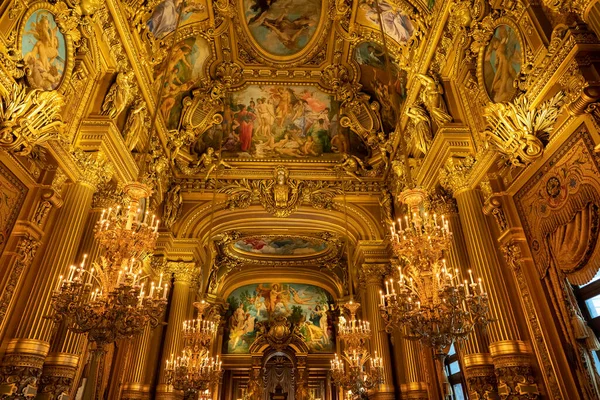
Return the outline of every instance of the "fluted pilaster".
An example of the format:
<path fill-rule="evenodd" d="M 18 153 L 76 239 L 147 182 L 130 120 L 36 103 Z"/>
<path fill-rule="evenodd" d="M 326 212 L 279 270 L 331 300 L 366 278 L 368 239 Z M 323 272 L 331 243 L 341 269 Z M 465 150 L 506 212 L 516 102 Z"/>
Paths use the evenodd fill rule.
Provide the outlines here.
<path fill-rule="evenodd" d="M 169 311 L 168 322 L 163 348 L 163 356 L 160 366 L 159 383 L 157 389 L 156 399 L 182 399 L 182 394 L 167 385 L 166 375 L 164 369 L 167 360 L 170 359 L 172 354 L 177 357 L 182 349 L 182 341 L 181 334 L 183 323 L 188 315 L 188 310 L 190 291 L 195 264 L 187 262 L 169 262 L 166 269 L 174 274 L 174 284 Z"/>
<path fill-rule="evenodd" d="M 19 351 L 18 359 L 23 359 L 24 353 L 30 348 L 35 349 L 37 353 L 31 355 L 42 360 L 46 357 L 54 327 L 52 320 L 44 317 L 52 315 L 51 297 L 61 275 L 66 276 L 69 267 L 75 260 L 78 245 L 84 230 L 85 221 L 90 208 L 95 187 L 88 182 L 71 184 L 64 190 L 64 205 L 59 211 L 53 228 L 49 237 L 44 256 L 37 272 L 35 281 L 16 333 L 16 337 L 11 343 L 4 358 L 3 365 L 9 367 L 15 360 L 15 355 L 11 351 Z M 37 379 L 32 380 L 34 389 L 42 372 L 41 366 L 36 362 L 31 365 L 32 370 L 22 376 L 31 375 Z M 41 348 L 46 348 L 46 355 L 39 352 Z"/>
<path fill-rule="evenodd" d="M 380 314 L 379 306 L 380 300 L 380 291 L 383 287 L 383 279 L 388 270 L 388 264 L 379 264 L 367 263 L 362 266 L 363 281 L 366 285 L 366 300 L 363 306 L 363 314 L 369 321 L 371 325 L 372 338 L 370 345 L 372 354 L 376 351 L 383 361 L 384 373 L 384 383 L 380 385 L 374 398 L 379 399 L 394 399 L 393 373 L 388 335 L 386 332 L 384 322 Z"/>
<path fill-rule="evenodd" d="M 125 373 L 124 382 L 121 399 L 149 399 L 149 385 L 144 383 L 144 374 L 149 354 L 152 330 L 148 325 L 144 330 L 142 334 L 136 337 L 131 345 L 131 351 L 128 363 L 125 367 Z"/>

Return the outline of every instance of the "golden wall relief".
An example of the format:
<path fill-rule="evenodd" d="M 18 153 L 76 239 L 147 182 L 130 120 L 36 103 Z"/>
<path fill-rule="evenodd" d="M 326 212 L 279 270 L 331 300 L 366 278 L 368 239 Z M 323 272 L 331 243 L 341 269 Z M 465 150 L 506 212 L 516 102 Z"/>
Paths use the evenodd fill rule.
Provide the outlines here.
<path fill-rule="evenodd" d="M 596 246 L 597 228 L 597 209 L 600 204 L 600 172 L 598 167 L 600 159 L 593 151 L 594 144 L 586 129 L 582 127 L 573 135 L 564 144 L 540 170 L 515 196 L 515 201 L 527 235 L 535 262 L 540 276 L 544 276 L 550 266 L 552 257 L 559 257 L 560 266 L 569 277 L 570 281 L 575 284 L 583 284 L 593 277 L 600 266 L 600 246 Z"/>
<path fill-rule="evenodd" d="M 16 176 L 10 172 L 10 171 L 4 164 L 0 163 L 0 255 L 3 251 L 11 231 L 18 216 L 25 198 L 27 191 L 26 186 L 20 182 Z"/>
<path fill-rule="evenodd" d="M 574 362 L 574 374 L 578 382 L 583 398 L 598 398 L 600 394 L 600 378 L 595 371 L 592 352 L 600 349 L 596 335 L 586 323 L 574 293 L 573 285 L 583 285 L 592 279 L 600 267 L 598 239 L 598 210 L 600 203 L 600 183 L 599 158 L 593 151 L 594 144 L 586 128 L 577 130 L 515 196 L 515 200 L 535 263 L 559 323 L 565 344 L 565 348 L 569 348 Z"/>

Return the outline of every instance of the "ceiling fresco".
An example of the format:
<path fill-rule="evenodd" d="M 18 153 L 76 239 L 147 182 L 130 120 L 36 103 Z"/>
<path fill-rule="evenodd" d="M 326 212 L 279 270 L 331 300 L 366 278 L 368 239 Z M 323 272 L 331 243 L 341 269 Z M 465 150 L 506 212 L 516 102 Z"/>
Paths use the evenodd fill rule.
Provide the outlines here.
<path fill-rule="evenodd" d="M 322 253 L 327 250 L 328 244 L 322 240 L 284 236 L 277 237 L 255 237 L 243 238 L 237 241 L 233 245 L 234 249 L 245 253 L 249 253 L 257 255 L 289 256 L 310 256 Z"/>
<path fill-rule="evenodd" d="M 247 26 L 252 36 L 262 49 L 270 55 L 281 56 L 290 56 L 296 54 L 308 45 L 315 33 L 321 19 L 323 0 L 307 0 L 303 1 L 291 0 L 244 0 L 240 1 Z"/>
<path fill-rule="evenodd" d="M 208 19 L 208 8 L 204 0 L 164 0 L 159 2 L 153 10 L 151 15 L 146 24 L 149 31 L 156 39 L 161 39 L 173 32 L 177 25 L 178 16 L 181 8 L 181 17 L 180 26 L 184 26 Z"/>
<path fill-rule="evenodd" d="M 390 2 L 383 0 L 378 1 L 381 11 L 381 23 L 386 34 L 393 40 L 399 44 L 407 42 L 413 34 L 415 29 L 409 17 L 395 5 Z M 359 4 L 356 21 L 361 24 L 376 30 L 380 30 L 380 24 L 379 17 L 375 3 L 373 1 L 361 0 Z"/>

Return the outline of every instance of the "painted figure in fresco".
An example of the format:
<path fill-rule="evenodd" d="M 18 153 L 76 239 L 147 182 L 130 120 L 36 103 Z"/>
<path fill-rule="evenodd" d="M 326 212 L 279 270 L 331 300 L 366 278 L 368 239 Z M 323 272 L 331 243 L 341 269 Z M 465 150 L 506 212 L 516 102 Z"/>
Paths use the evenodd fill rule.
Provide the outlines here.
<path fill-rule="evenodd" d="M 310 27 L 315 25 L 315 20 L 311 17 L 307 16 L 292 20 L 291 20 L 284 15 L 282 15 L 276 19 L 263 19 L 263 25 L 271 29 L 285 46 L 291 50 L 295 51 L 300 49 L 298 45 L 298 40 L 300 36 L 307 31 Z"/>
<path fill-rule="evenodd" d="M 495 56 L 493 61 L 495 73 L 491 85 L 491 96 L 495 102 L 510 101 L 514 91 L 513 85 L 518 73 L 514 65 L 520 62 L 520 53 L 518 50 L 518 41 L 510 37 L 510 27 L 505 25 L 497 27 L 498 36 L 494 35 L 486 52 L 486 62 L 492 63 L 491 54 L 493 51 Z"/>
<path fill-rule="evenodd" d="M 302 304 L 300 305 L 309 304 L 313 298 L 313 296 L 308 297 L 304 297 L 296 290 L 292 287 L 289 288 L 293 301 L 297 304 Z"/>
<path fill-rule="evenodd" d="M 235 120 L 239 125 L 239 131 L 238 135 L 241 145 L 241 151 L 249 151 L 252 144 L 252 138 L 254 123 L 252 122 L 256 119 L 256 115 L 252 112 L 248 111 L 247 107 L 244 104 L 239 105 L 240 111 L 234 114 L 235 116 Z"/>
<path fill-rule="evenodd" d="M 65 60 L 59 60 L 59 50 L 58 27 L 51 28 L 49 14 L 40 12 L 37 16 L 37 21 L 31 24 L 32 30 L 25 32 L 25 35 L 32 35 L 35 40 L 32 50 L 25 54 L 23 58 L 28 68 L 28 73 L 31 80 L 32 86 L 46 90 L 50 90 L 57 87 L 61 77 L 58 67 L 64 65 Z"/>
<path fill-rule="evenodd" d="M 381 20 L 383 26 L 384 32 L 396 41 L 396 42 L 401 43 L 408 41 L 413 33 L 414 29 L 412 24 L 409 18 L 399 10 L 397 10 L 390 4 L 384 1 L 379 1 Z M 375 4 L 368 6 L 366 14 L 367 19 L 378 26 L 379 26 L 379 16 Z"/>
<path fill-rule="evenodd" d="M 179 16 L 181 10 L 182 14 L 181 20 L 185 20 L 187 18 L 189 13 L 204 11 L 205 8 L 203 4 L 200 4 L 193 1 L 175 0 L 162 0 L 156 7 L 147 23 L 148 28 L 153 35 L 157 38 L 160 39 L 167 35 L 175 30 Z"/>

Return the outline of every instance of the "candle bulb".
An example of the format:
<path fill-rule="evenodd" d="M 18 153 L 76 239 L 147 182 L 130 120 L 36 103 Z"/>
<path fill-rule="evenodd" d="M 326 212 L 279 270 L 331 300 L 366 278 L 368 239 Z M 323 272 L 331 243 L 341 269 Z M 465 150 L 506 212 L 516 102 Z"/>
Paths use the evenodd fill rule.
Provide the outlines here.
<path fill-rule="evenodd" d="M 166 283 L 164 286 L 163 299 L 167 299 L 167 296 L 168 286 Z"/>
<path fill-rule="evenodd" d="M 60 290 L 62 283 L 63 279 L 63 275 L 60 275 L 58 280 L 58 284 L 56 290 Z"/>
<path fill-rule="evenodd" d="M 471 284 L 474 284 L 474 280 L 473 278 L 472 271 L 470 268 L 468 271 L 470 278 Z"/>
<path fill-rule="evenodd" d="M 161 287 L 162 287 L 162 284 L 163 274 L 161 271 L 159 278 L 159 282 L 158 286 Z"/>
<path fill-rule="evenodd" d="M 483 294 L 482 281 L 482 279 L 480 278 L 478 278 L 478 283 L 480 290 L 480 294 Z"/>
<path fill-rule="evenodd" d="M 468 296 L 470 295 L 469 291 L 469 287 L 468 282 L 467 280 L 464 280 L 465 293 L 467 297 Z"/>
<path fill-rule="evenodd" d="M 386 294 L 389 295 L 389 283 L 386 279 L 385 283 L 386 289 Z"/>

